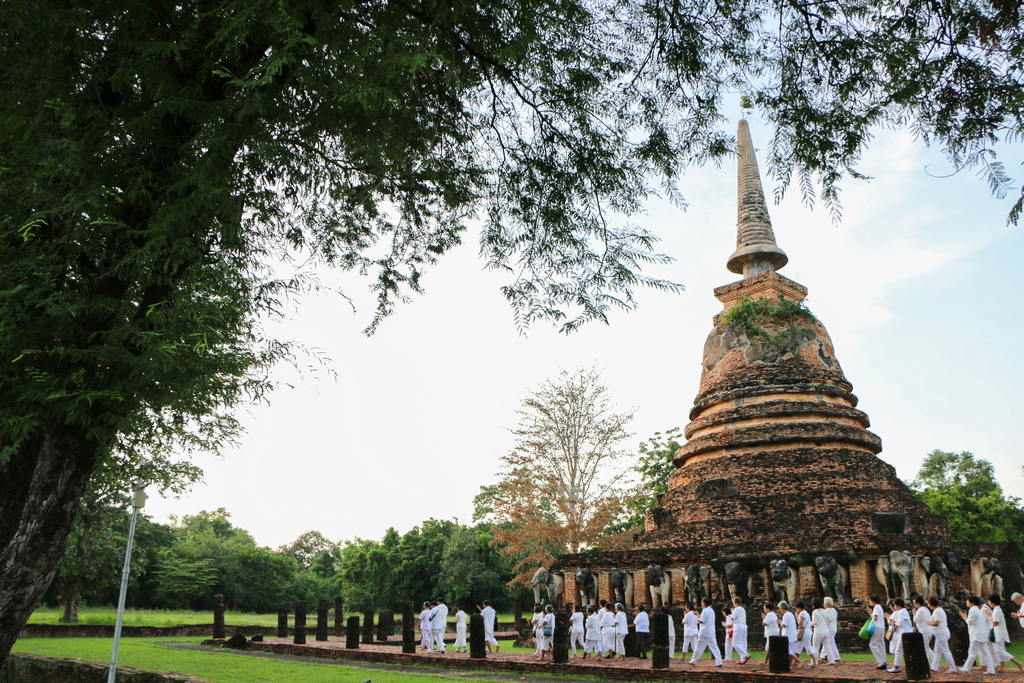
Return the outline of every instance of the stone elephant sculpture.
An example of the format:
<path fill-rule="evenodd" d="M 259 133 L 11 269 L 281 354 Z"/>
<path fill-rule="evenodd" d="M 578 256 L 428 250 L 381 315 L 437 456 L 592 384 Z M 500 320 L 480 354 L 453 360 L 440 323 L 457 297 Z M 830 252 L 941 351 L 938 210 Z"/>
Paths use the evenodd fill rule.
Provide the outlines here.
<path fill-rule="evenodd" d="M 814 561 L 825 596 L 832 598 L 838 606 L 843 606 L 845 590 L 848 579 L 846 569 L 830 556 L 817 556 Z"/>
<path fill-rule="evenodd" d="M 925 574 L 927 585 L 927 592 L 935 595 L 941 600 L 946 600 L 949 591 L 950 571 L 942 557 L 938 554 L 933 552 L 928 552 L 925 557 L 921 558 L 921 564 Z"/>
<path fill-rule="evenodd" d="M 711 569 L 695 564 L 691 564 L 686 567 L 684 571 L 684 577 L 687 594 L 687 600 L 699 606 L 703 598 L 710 598 L 710 585 Z"/>
<path fill-rule="evenodd" d="M 887 596 L 889 600 L 899 597 L 909 602 L 911 595 L 911 579 L 915 563 L 913 555 L 908 551 L 893 550 L 887 555 L 880 558 L 876 567 L 876 576 L 881 584 L 886 588 Z"/>
<path fill-rule="evenodd" d="M 555 574 L 540 566 L 535 572 L 531 580 L 530 585 L 534 592 L 535 604 L 543 604 L 541 600 L 541 587 L 545 588 L 548 603 L 553 605 L 557 602 L 556 579 Z"/>
<path fill-rule="evenodd" d="M 576 575 L 576 582 L 579 594 L 580 605 L 587 606 L 597 604 L 597 585 L 596 578 L 590 568 L 586 567 L 577 568 Z"/>
<path fill-rule="evenodd" d="M 747 569 L 737 562 L 730 562 L 725 565 L 725 583 L 729 593 L 728 598 L 740 598 L 743 605 L 748 605 L 753 591 L 753 576 Z"/>
<path fill-rule="evenodd" d="M 786 560 L 782 559 L 776 560 L 771 560 L 769 564 L 769 569 L 775 593 L 778 600 L 793 603 L 797 599 L 798 573 L 791 568 Z"/>
<path fill-rule="evenodd" d="M 996 559 L 983 558 L 982 563 L 982 581 L 981 594 L 984 598 L 993 593 L 997 594 L 1003 597 L 1003 583 L 1001 565 L 1000 561 Z"/>
<path fill-rule="evenodd" d="M 652 607 L 658 607 L 671 604 L 671 576 L 659 565 L 649 565 L 646 571 L 648 588 L 650 593 Z"/>
<path fill-rule="evenodd" d="M 631 573 L 614 567 L 610 572 L 610 580 L 615 602 L 631 607 L 633 603 L 633 578 Z"/>

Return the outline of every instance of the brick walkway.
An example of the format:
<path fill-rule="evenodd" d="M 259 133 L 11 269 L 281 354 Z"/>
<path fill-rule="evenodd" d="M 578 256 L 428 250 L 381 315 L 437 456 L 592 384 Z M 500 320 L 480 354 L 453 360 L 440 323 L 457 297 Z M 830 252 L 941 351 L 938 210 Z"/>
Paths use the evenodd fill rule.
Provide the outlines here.
<path fill-rule="evenodd" d="M 294 645 L 291 639 L 267 638 L 262 642 L 250 642 L 247 649 L 284 655 L 309 656 L 388 664 L 422 665 L 499 673 L 523 673 L 623 680 L 688 680 L 712 683 L 763 683 L 767 681 L 795 680 L 835 681 L 839 683 L 869 681 L 906 681 L 905 673 L 891 674 L 876 670 L 873 662 L 849 661 L 836 666 L 802 667 L 797 671 L 787 674 L 770 674 L 759 652 L 744 666 L 733 661 L 717 668 L 711 659 L 704 659 L 696 666 L 689 665 L 687 660 L 678 657 L 672 660 L 668 670 L 651 669 L 650 661 L 631 658 L 621 661 L 573 658 L 566 664 L 539 661 L 531 653 L 511 652 L 489 653 L 486 659 L 470 659 L 469 653 L 456 653 L 450 649 L 443 655 L 418 649 L 416 654 L 403 654 L 395 645 L 361 644 L 358 649 L 351 650 L 344 648 L 344 640 L 333 637 L 324 643 L 309 639 L 305 645 Z M 994 677 L 985 676 L 982 669 L 976 667 L 971 674 L 933 673 L 933 680 L 972 683 L 1024 683 L 1024 673 L 1013 667 Z M 211 646 L 224 641 L 204 641 Z"/>

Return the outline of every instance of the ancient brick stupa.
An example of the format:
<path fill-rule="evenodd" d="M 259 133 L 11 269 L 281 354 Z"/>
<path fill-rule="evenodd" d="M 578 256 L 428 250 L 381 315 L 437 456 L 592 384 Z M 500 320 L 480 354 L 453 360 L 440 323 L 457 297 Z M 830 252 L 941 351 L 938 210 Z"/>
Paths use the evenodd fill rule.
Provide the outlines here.
<path fill-rule="evenodd" d="M 742 121 L 738 133 L 739 172 L 737 246 L 726 267 L 743 278 L 713 291 L 724 307 L 705 343 L 701 381 L 685 432 L 687 443 L 674 454 L 677 469 L 631 550 L 559 556 L 551 567 L 551 587 L 567 602 L 588 601 L 595 588 L 598 596 L 633 603 L 697 601 L 706 595 L 719 602 L 737 595 L 749 602 L 831 595 L 843 605 L 872 595 L 908 597 L 914 592 L 937 593 L 944 598 L 962 589 L 980 594 L 1021 585 L 1014 549 L 1002 544 L 950 543 L 946 519 L 933 514 L 896 476 L 894 468 L 878 457 L 882 448 L 842 371 L 824 326 L 802 305 L 808 289 L 777 273 L 789 260 L 777 244 L 768 213 L 747 123 Z"/>

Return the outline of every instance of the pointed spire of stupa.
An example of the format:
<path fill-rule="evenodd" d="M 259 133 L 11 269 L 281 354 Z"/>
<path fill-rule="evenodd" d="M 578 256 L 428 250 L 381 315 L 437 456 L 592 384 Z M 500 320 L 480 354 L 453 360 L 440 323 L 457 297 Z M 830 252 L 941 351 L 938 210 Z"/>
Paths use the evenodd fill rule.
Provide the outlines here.
<path fill-rule="evenodd" d="M 754 150 L 747 121 L 741 119 L 738 130 L 738 203 L 737 248 L 728 261 L 727 266 L 730 271 L 748 278 L 763 272 L 781 269 L 788 261 L 787 254 L 777 246 L 765 200 Z"/>

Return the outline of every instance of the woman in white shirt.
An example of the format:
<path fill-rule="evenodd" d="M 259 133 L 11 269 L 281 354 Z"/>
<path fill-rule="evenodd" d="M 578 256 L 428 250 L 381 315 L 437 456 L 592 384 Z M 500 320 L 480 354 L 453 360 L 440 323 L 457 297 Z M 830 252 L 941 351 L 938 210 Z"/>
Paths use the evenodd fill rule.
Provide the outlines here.
<path fill-rule="evenodd" d="M 723 660 L 731 662 L 734 638 L 734 625 L 735 621 L 732 614 L 732 610 L 729 606 L 725 606 L 721 609 L 725 615 L 725 619 L 722 623 L 725 629 L 726 634 L 724 644 L 724 655 Z"/>
<path fill-rule="evenodd" d="M 926 655 L 930 662 L 933 657 L 933 651 L 931 647 L 931 642 L 934 634 L 931 625 L 928 623 L 931 619 L 931 611 L 926 605 L 925 600 L 923 596 L 917 595 L 913 598 L 914 608 L 914 613 L 913 618 L 914 628 L 917 632 L 922 634 L 923 638 Z"/>
<path fill-rule="evenodd" d="M 667 615 L 668 644 L 669 658 L 674 658 L 675 652 L 676 633 L 674 619 L 670 609 L 667 605 L 662 607 L 662 611 Z"/>
<path fill-rule="evenodd" d="M 819 653 L 822 651 L 828 635 L 828 622 L 826 612 L 820 598 L 816 597 L 812 599 L 813 610 L 811 616 L 812 635 L 811 662 L 809 666 L 816 667 L 819 661 Z"/>
<path fill-rule="evenodd" d="M 693 603 L 686 603 L 686 613 L 682 619 L 683 631 L 683 641 L 681 653 L 685 656 L 688 651 L 695 651 L 695 645 L 698 633 L 698 615 Z"/>
<path fill-rule="evenodd" d="M 764 606 L 764 613 L 763 620 L 765 644 L 765 654 L 764 661 L 767 662 L 769 657 L 769 640 L 770 636 L 780 635 L 779 622 L 779 617 L 774 611 L 775 607 L 774 603 L 766 602 Z"/>
<path fill-rule="evenodd" d="M 577 657 L 576 645 L 578 641 L 581 648 L 585 650 L 584 639 L 584 616 L 582 612 L 581 606 L 575 604 L 573 612 L 569 619 L 570 627 L 570 639 L 569 643 L 572 650 L 572 657 Z"/>
<path fill-rule="evenodd" d="M 586 622 L 586 635 L 584 643 L 584 650 L 583 659 L 586 659 L 590 654 L 596 655 L 601 651 L 601 633 L 600 618 L 597 614 L 593 606 L 587 607 L 588 615 Z"/>
<path fill-rule="evenodd" d="M 931 609 L 930 618 L 928 624 L 932 629 L 934 637 L 934 645 L 930 668 L 934 673 L 939 671 L 941 659 L 945 657 L 950 673 L 957 673 L 957 668 L 949 647 L 950 634 L 946 612 L 941 608 L 938 597 L 934 595 L 928 598 L 928 603 Z"/>
<path fill-rule="evenodd" d="M 892 666 L 886 669 L 888 673 L 895 673 L 900 672 L 903 658 L 903 651 L 902 634 L 912 632 L 913 623 L 906 609 L 906 605 L 902 598 L 896 598 L 890 603 L 891 613 L 888 618 L 892 631 L 890 641 L 890 651 L 893 656 Z"/>
<path fill-rule="evenodd" d="M 544 615 L 543 609 L 539 604 L 535 606 L 533 616 L 531 620 L 532 630 L 534 637 L 536 647 L 535 648 L 534 656 L 539 658 L 541 653 L 542 637 L 542 630 L 541 626 Z"/>
<path fill-rule="evenodd" d="M 1004 614 L 1001 605 L 1001 597 L 994 593 L 988 596 L 988 603 L 992 610 L 992 629 L 994 630 L 995 640 L 992 646 L 997 673 L 1002 671 L 1004 663 L 1012 661 L 1019 669 L 1024 670 L 1024 665 L 1007 652 L 1006 645 L 1010 640 Z"/>
<path fill-rule="evenodd" d="M 547 655 L 551 650 L 553 639 L 553 635 L 555 624 L 555 617 L 552 606 L 548 605 L 545 609 L 541 622 L 540 644 L 540 659 L 545 659 Z"/>
<path fill-rule="evenodd" d="M 742 665 L 746 663 L 750 658 L 747 648 L 748 631 L 746 611 L 739 597 L 734 597 L 733 602 L 734 607 L 732 615 L 734 622 L 733 627 L 734 631 L 732 644 L 734 650 L 740 658 L 738 663 Z"/>
<path fill-rule="evenodd" d="M 970 673 L 977 658 L 985 669 L 987 674 L 995 674 L 994 665 L 989 655 L 988 636 L 991 625 L 990 621 L 981 608 L 982 601 L 979 596 L 972 595 L 967 598 L 969 609 L 968 613 L 961 612 L 961 617 L 965 619 L 968 627 L 969 647 L 966 660 L 959 672 L 964 673 Z"/>
<path fill-rule="evenodd" d="M 454 645 L 454 652 L 468 652 L 467 643 L 467 622 L 468 616 L 461 606 L 457 606 L 457 611 L 455 616 L 456 624 L 456 639 Z"/>

